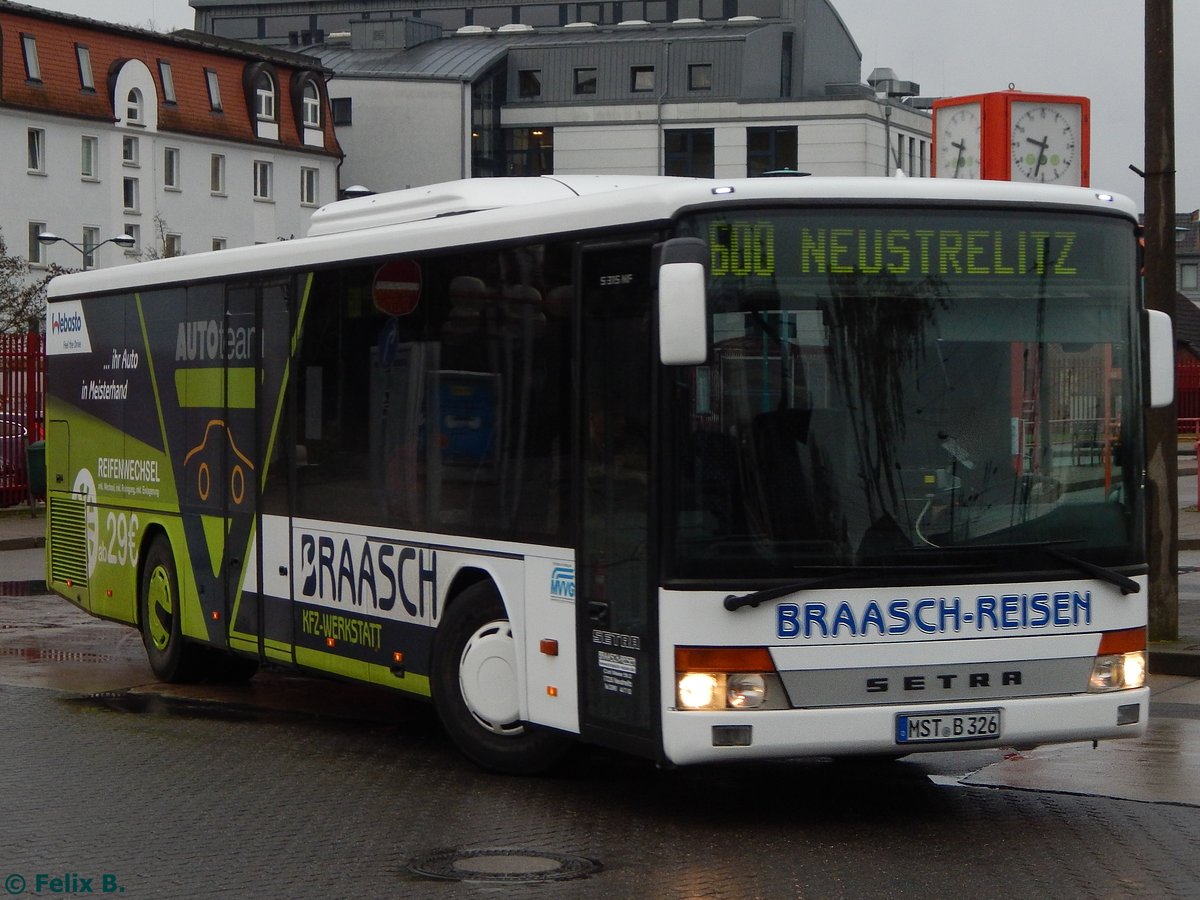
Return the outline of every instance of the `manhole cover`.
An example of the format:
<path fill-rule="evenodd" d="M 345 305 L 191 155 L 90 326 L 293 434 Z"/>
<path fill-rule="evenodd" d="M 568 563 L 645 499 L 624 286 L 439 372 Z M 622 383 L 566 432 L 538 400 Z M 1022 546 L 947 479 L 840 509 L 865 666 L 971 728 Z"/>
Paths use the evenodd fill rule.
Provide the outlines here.
<path fill-rule="evenodd" d="M 582 857 L 524 849 L 496 848 L 475 850 L 453 849 L 438 850 L 409 863 L 408 869 L 416 874 L 434 878 L 470 882 L 537 883 L 567 880 L 586 877 L 599 871 L 602 867 L 598 862 Z"/>

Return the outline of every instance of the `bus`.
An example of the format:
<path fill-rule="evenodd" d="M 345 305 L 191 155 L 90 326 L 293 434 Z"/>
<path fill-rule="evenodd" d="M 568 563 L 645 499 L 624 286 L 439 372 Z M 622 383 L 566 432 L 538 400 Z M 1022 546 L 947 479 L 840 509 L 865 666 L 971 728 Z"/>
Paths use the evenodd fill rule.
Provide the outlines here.
<path fill-rule="evenodd" d="M 1147 726 L 1147 494 L 1143 410 L 1172 400 L 1170 320 L 1139 305 L 1137 212 L 1129 200 L 1090 189 L 926 179 L 765 178 L 728 181 L 654 177 L 549 176 L 468 180 L 340 201 L 315 212 L 307 237 L 61 276 L 48 288 L 48 585 L 87 613 L 139 628 L 154 674 L 165 682 L 250 678 L 260 665 L 285 666 L 430 699 L 450 739 L 477 765 L 507 773 L 543 771 L 579 740 L 673 765 L 817 756 L 894 757 L 922 751 L 1008 747 L 1141 736 Z"/>

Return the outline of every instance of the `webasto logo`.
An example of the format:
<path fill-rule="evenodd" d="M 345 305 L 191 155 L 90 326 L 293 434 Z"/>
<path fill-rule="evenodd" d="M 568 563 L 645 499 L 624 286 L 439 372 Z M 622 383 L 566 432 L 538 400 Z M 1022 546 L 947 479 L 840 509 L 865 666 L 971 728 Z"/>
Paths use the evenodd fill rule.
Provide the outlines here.
<path fill-rule="evenodd" d="M 56 313 L 52 313 L 51 318 L 51 331 L 55 334 L 77 333 L 82 331 L 83 327 L 83 319 L 80 313 L 75 312 L 70 314 Z"/>

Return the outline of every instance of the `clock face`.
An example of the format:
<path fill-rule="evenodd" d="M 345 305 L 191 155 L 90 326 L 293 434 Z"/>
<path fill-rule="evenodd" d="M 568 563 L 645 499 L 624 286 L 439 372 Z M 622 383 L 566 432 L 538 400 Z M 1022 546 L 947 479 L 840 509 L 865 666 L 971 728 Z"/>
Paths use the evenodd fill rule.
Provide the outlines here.
<path fill-rule="evenodd" d="M 980 103 L 966 103 L 959 105 L 939 108 L 936 139 L 937 147 L 937 176 L 943 178 L 980 178 L 981 120 Z"/>
<path fill-rule="evenodd" d="M 1081 160 L 1082 110 L 1078 104 L 1062 103 L 1013 102 L 1011 106 L 1011 180 L 1076 185 L 1081 184 Z"/>

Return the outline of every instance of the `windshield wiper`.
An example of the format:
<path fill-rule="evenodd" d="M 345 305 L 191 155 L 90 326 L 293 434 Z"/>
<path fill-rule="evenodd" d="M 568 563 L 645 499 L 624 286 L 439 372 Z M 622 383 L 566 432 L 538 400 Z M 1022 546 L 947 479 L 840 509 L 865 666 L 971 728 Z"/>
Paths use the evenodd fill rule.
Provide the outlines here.
<path fill-rule="evenodd" d="M 1141 592 L 1139 583 L 1125 575 L 1112 569 L 1095 564 L 1044 545 L 1041 550 L 1048 555 L 1100 580 L 1105 581 L 1118 587 L 1124 595 Z"/>
<path fill-rule="evenodd" d="M 942 546 L 936 548 L 938 552 L 1005 551 L 1039 551 L 1088 575 L 1118 587 L 1124 595 L 1140 592 L 1140 585 L 1133 579 L 1110 568 L 1104 567 L 1056 549 L 1055 544 L 1079 543 L 1073 540 L 1057 540 L 1045 542 L 1032 542 L 1005 544 L 969 544 Z"/>
<path fill-rule="evenodd" d="M 740 596 L 731 594 L 724 597 L 723 606 L 731 612 L 744 607 L 757 607 L 762 603 L 811 588 L 834 585 L 851 579 L 860 574 L 851 569 L 836 573 L 820 576 L 756 591 Z"/>

